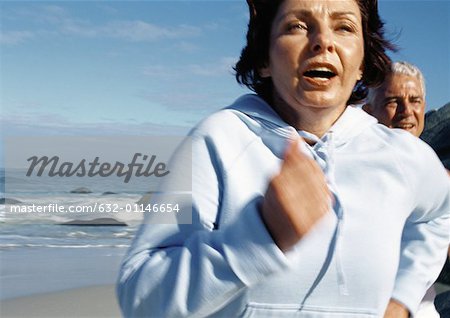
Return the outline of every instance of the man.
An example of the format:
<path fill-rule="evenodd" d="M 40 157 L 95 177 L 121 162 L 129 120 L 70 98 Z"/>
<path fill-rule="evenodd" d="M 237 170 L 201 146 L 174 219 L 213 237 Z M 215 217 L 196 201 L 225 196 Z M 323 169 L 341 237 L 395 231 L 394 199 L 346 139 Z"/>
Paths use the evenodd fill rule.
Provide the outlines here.
<path fill-rule="evenodd" d="M 424 128 L 425 92 L 425 87 L 424 78 L 420 70 L 415 66 L 406 62 L 394 62 L 392 66 L 391 74 L 387 76 L 383 84 L 379 87 L 370 89 L 368 94 L 367 103 L 362 107 L 365 111 L 377 118 L 380 123 L 392 128 L 400 128 L 408 131 L 417 137 L 421 134 Z"/>
<path fill-rule="evenodd" d="M 368 97 L 363 109 L 373 116 L 377 118 L 380 123 L 392 128 L 398 128 L 406 130 L 418 138 L 424 130 L 425 116 L 425 87 L 424 78 L 420 70 L 415 66 L 406 62 L 396 62 L 392 64 L 391 71 L 381 86 L 369 89 Z M 433 110 L 427 117 L 427 130 L 424 134 L 424 140 L 437 152 L 437 147 L 433 144 L 434 140 L 447 139 L 449 126 L 439 119 L 443 116 L 435 116 Z M 436 295 L 434 288 L 430 288 L 425 296 L 420 309 L 416 316 L 419 318 L 429 318 L 440 317 L 433 304 L 433 300 Z M 441 305 L 449 295 L 441 295 L 442 300 L 438 299 L 438 307 L 442 313 L 449 308 L 447 306 Z M 446 111 L 450 114 L 448 104 L 440 110 L 440 115 Z M 446 167 L 448 170 L 448 161 Z M 444 275 L 445 269 L 441 275 Z M 443 158 L 440 157 L 444 164 Z"/>

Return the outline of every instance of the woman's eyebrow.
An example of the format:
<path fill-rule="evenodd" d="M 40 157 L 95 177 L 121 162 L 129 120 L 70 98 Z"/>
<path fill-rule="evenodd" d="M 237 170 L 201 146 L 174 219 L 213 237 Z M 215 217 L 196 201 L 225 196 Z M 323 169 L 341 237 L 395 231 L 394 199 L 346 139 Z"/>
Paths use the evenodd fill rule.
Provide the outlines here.
<path fill-rule="evenodd" d="M 292 10 L 285 13 L 278 17 L 274 22 L 278 23 L 279 22 L 283 20 L 288 16 L 303 17 L 309 17 L 313 16 L 313 13 L 309 10 L 302 9 L 300 10 Z"/>
<path fill-rule="evenodd" d="M 303 9 L 299 9 L 301 10 L 295 10 L 289 11 L 285 13 L 278 17 L 275 21 L 276 22 L 282 21 L 284 19 L 288 16 L 292 15 L 296 17 L 306 17 L 304 18 L 314 17 L 315 13 L 312 12 L 314 11 Z M 352 16 L 356 19 L 358 18 L 354 11 L 333 11 L 328 14 L 332 19 L 336 19 L 344 17 Z"/>
<path fill-rule="evenodd" d="M 333 18 L 339 18 L 343 16 L 352 16 L 356 18 L 357 18 L 357 15 L 352 11 L 336 11 L 334 12 L 333 12 L 329 15 Z"/>

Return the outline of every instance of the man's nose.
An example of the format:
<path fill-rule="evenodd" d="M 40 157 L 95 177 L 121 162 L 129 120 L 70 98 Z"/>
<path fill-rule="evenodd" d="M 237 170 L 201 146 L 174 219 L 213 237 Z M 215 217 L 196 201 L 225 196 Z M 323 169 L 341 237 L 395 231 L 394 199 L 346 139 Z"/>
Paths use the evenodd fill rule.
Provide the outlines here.
<path fill-rule="evenodd" d="M 406 116 L 412 115 L 413 113 L 414 107 L 413 103 L 412 103 L 407 100 L 405 100 L 401 102 L 399 106 L 401 106 L 398 108 L 400 113 Z"/>

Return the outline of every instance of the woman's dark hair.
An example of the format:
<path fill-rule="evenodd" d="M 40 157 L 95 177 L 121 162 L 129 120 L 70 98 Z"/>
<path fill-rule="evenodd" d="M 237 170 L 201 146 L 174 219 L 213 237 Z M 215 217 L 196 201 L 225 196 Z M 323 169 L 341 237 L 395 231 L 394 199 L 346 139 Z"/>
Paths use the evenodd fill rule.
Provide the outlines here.
<path fill-rule="evenodd" d="M 273 84 L 270 77 L 264 78 L 260 76 L 259 71 L 268 64 L 269 58 L 270 37 L 272 24 L 279 7 L 284 0 L 246 0 L 249 6 L 250 16 L 247 35 L 247 43 L 241 53 L 240 59 L 234 67 L 236 80 L 255 92 L 269 103 L 272 99 L 273 89 Z M 364 42 L 364 49 L 363 74 L 362 79 L 357 82 L 349 99 L 346 104 L 353 104 L 361 101 L 367 96 L 367 88 L 379 85 L 384 81 L 385 75 L 389 73 L 391 64 L 391 60 L 386 53 L 386 50 L 396 51 L 396 47 L 391 42 L 384 38 L 384 24 L 378 13 L 378 0 L 356 0 L 361 11 Z"/>

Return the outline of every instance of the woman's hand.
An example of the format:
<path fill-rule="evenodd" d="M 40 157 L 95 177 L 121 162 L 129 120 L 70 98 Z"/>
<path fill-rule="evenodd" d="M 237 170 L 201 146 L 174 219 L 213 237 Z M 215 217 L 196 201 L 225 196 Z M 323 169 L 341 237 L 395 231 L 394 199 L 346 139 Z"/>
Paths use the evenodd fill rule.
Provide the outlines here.
<path fill-rule="evenodd" d="M 404 305 L 403 305 L 392 299 L 391 299 L 388 305 L 384 315 L 384 318 L 405 318 L 409 317 L 409 312 Z"/>
<path fill-rule="evenodd" d="M 280 173 L 273 178 L 269 184 L 262 206 L 261 214 L 266 225 L 275 242 L 281 250 L 285 251 L 291 247 L 303 237 L 313 226 L 316 222 L 330 210 L 331 206 L 331 196 L 323 173 L 315 161 L 300 151 L 299 145 L 304 140 L 299 137 L 296 141 L 292 142 L 287 149 Z"/>

